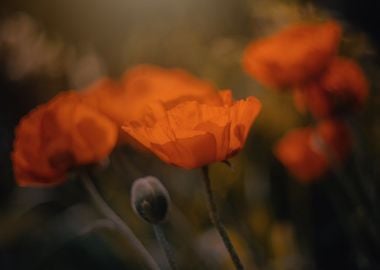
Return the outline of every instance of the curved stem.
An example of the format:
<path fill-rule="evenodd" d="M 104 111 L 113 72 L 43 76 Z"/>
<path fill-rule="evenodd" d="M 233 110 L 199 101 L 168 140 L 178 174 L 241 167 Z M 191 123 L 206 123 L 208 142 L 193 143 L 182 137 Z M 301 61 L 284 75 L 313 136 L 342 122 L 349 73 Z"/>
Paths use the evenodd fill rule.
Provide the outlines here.
<path fill-rule="evenodd" d="M 240 270 L 244 269 L 240 259 L 228 235 L 226 230 L 221 221 L 218 214 L 217 209 L 212 190 L 211 185 L 211 181 L 208 174 L 208 167 L 204 166 L 202 169 L 204 175 L 203 179 L 205 184 L 207 198 L 208 202 L 210 218 L 217 230 L 222 239 L 225 246 L 230 255 L 231 258 L 236 269 Z"/>
<path fill-rule="evenodd" d="M 164 251 L 169 264 L 171 270 L 175 270 L 177 269 L 173 254 L 172 250 L 168 242 L 167 241 L 163 231 L 160 225 L 153 225 L 154 232 L 156 237 L 158 241 L 162 247 Z"/>
<path fill-rule="evenodd" d="M 82 174 L 82 182 L 85 188 L 90 195 L 93 201 L 105 217 L 106 217 L 114 223 L 120 232 L 124 236 L 125 236 L 131 245 L 137 250 L 140 255 L 145 261 L 147 265 L 150 269 L 155 270 L 160 270 L 160 268 L 152 257 L 132 231 L 126 224 L 108 205 L 101 196 L 97 190 L 91 178 L 92 178 L 90 173 Z"/>

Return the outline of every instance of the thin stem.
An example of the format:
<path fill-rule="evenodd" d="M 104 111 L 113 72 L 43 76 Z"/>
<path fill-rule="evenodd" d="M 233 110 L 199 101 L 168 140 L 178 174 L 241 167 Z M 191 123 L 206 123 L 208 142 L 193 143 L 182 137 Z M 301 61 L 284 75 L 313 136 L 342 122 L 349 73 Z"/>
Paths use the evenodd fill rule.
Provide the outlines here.
<path fill-rule="evenodd" d="M 171 270 L 175 270 L 177 269 L 173 254 L 172 250 L 168 242 L 160 225 L 153 225 L 154 232 L 157 239 L 163 249 L 165 254 Z"/>
<path fill-rule="evenodd" d="M 362 137 L 359 131 L 355 125 L 353 119 L 349 117 L 345 118 L 345 122 L 350 132 L 352 138 L 352 142 L 353 154 L 354 165 L 359 177 L 359 181 L 357 183 L 360 187 L 366 198 L 369 202 L 371 207 L 373 207 L 375 210 L 377 206 L 375 200 L 376 195 L 375 190 L 376 182 L 378 181 L 373 182 L 371 176 L 364 167 L 368 168 L 370 161 L 366 156 L 365 151 L 363 151 L 363 145 L 361 137 Z"/>
<path fill-rule="evenodd" d="M 85 188 L 90 195 L 97 208 L 102 212 L 104 216 L 111 220 L 117 227 L 121 234 L 126 237 L 130 244 L 137 250 L 140 255 L 145 261 L 148 267 L 153 270 L 160 270 L 160 268 L 152 257 L 132 231 L 127 225 L 108 205 L 101 196 L 95 186 L 91 178 L 92 178 L 90 173 L 86 173 L 88 174 L 83 174 L 82 178 L 82 182 Z"/>
<path fill-rule="evenodd" d="M 337 182 L 340 187 L 350 201 L 351 205 L 353 208 L 355 217 L 356 217 L 358 222 L 362 225 L 366 225 L 367 231 L 375 245 L 378 247 L 380 243 L 376 226 L 370 213 L 363 204 L 354 187 L 351 186 L 348 180 L 349 178 L 342 169 L 342 167 L 337 156 L 329 146 L 319 134 L 315 134 L 321 148 L 326 158 L 332 166 L 332 168 L 336 176 Z"/>
<path fill-rule="evenodd" d="M 238 255 L 228 235 L 226 230 L 221 221 L 218 214 L 217 209 L 212 190 L 211 185 L 211 181 L 208 174 L 208 167 L 204 166 L 202 169 L 204 175 L 203 179 L 205 184 L 207 198 L 208 202 L 210 218 L 217 230 L 222 239 L 224 244 L 226 248 L 229 253 L 235 268 L 239 270 L 243 270 L 244 268 Z"/>
<path fill-rule="evenodd" d="M 361 237 L 356 234 L 353 226 L 353 221 L 349 219 L 347 221 L 345 216 L 350 216 L 346 212 L 344 202 L 341 201 L 334 190 L 331 189 L 331 186 L 325 186 L 325 191 L 330 198 L 330 200 L 337 215 L 338 220 L 343 229 L 343 230 L 347 237 L 353 251 L 354 259 L 356 266 L 360 269 L 368 269 L 369 259 L 365 251 L 365 248 L 360 240 Z"/>

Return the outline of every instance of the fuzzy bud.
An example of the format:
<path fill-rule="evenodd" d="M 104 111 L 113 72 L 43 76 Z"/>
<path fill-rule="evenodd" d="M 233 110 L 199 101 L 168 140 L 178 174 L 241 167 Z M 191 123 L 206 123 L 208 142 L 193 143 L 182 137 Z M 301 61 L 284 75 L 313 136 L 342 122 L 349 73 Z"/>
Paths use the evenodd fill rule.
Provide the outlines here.
<path fill-rule="evenodd" d="M 170 204 L 170 198 L 167 190 L 157 178 L 152 176 L 148 176 L 146 177 L 140 178 L 134 181 L 131 191 L 131 202 L 133 210 L 142 218 L 149 223 L 156 224 L 164 221 L 167 215 Z"/>

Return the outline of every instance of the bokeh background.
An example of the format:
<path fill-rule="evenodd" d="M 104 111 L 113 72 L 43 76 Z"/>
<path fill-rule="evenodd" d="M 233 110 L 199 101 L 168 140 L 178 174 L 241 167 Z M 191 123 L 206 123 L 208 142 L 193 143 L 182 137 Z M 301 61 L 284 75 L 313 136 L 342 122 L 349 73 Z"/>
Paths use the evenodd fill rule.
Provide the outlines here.
<path fill-rule="evenodd" d="M 273 144 L 289 129 L 308 124 L 309 120 L 296 112 L 290 95 L 276 93 L 262 87 L 242 71 L 241 55 L 249 41 L 267 35 L 288 24 L 312 18 L 319 19 L 334 18 L 342 24 L 344 31 L 341 53 L 357 60 L 362 66 L 371 84 L 371 95 L 365 108 L 352 121 L 359 132 L 365 168 L 369 179 L 379 180 L 380 124 L 379 74 L 380 4 L 370 0 L 354 1 L 332 0 L 327 1 L 257 0 L 80 0 L 37 0 L 31 1 L 3 0 L 0 5 L 0 269 L 144 269 L 144 265 L 131 247 L 102 217 L 93 205 L 75 175 L 62 186 L 46 189 L 20 188 L 14 182 L 10 157 L 15 127 L 21 117 L 37 105 L 47 101 L 59 92 L 68 89 L 81 89 L 103 75 L 117 79 L 126 69 L 141 63 L 183 68 L 201 78 L 209 80 L 220 89 L 231 89 L 237 99 L 253 94 L 263 102 L 263 110 L 252 130 L 244 151 L 232 159 L 233 171 L 223 164 L 216 164 L 211 167 L 211 173 L 222 217 L 248 269 L 370 269 L 380 269 L 379 250 L 367 243 L 365 237 L 353 242 L 347 234 L 328 193 L 340 194 L 332 174 L 312 184 L 302 184 L 294 180 L 272 155 Z M 167 264 L 150 226 L 134 215 L 130 205 L 130 189 L 132 181 L 139 176 L 156 175 L 168 189 L 173 203 L 168 222 L 162 226 L 172 246 L 180 269 L 231 269 L 229 258 L 209 221 L 204 197 L 200 170 L 186 171 L 167 165 L 150 155 L 126 146 L 112 153 L 109 166 L 99 172 L 97 186 L 107 202 L 123 217 L 161 265 Z M 355 172 L 348 170 L 349 174 L 355 179 Z"/>

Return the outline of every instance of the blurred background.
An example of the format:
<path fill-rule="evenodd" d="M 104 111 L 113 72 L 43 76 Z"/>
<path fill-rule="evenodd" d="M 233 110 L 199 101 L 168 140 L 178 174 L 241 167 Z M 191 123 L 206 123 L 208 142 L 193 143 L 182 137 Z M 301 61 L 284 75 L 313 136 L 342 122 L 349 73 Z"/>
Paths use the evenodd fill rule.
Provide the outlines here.
<path fill-rule="evenodd" d="M 295 110 L 291 95 L 276 93 L 262 87 L 242 71 L 241 56 L 244 49 L 251 40 L 271 34 L 285 25 L 311 18 L 334 18 L 342 24 L 344 31 L 340 52 L 360 62 L 370 82 L 371 92 L 366 108 L 354 117 L 354 124 L 359 133 L 365 160 L 365 170 L 371 179 L 379 180 L 379 141 L 380 137 L 379 60 L 378 55 L 380 40 L 379 20 L 380 4 L 369 0 L 355 1 L 333 0 L 326 1 L 264 0 L 80 0 L 37 0 L 31 1 L 3 0 L 0 5 L 0 269 L 144 269 L 144 265 L 129 244 L 108 226 L 92 227 L 102 219 L 75 176 L 62 186 L 46 189 L 20 188 L 15 184 L 10 158 L 15 128 L 20 118 L 37 105 L 47 101 L 61 91 L 69 89 L 81 89 L 103 75 L 117 79 L 127 69 L 141 63 L 149 63 L 167 67 L 179 67 L 210 81 L 220 89 L 231 89 L 236 99 L 254 95 L 263 102 L 263 110 L 252 130 L 244 151 L 232 159 L 233 171 L 223 164 L 216 164 L 211 167 L 211 173 L 222 218 L 248 269 L 380 269 L 380 250 L 361 234 L 353 241 L 345 231 L 345 221 L 340 219 L 327 190 L 339 196 L 339 189 L 334 185 L 335 177 L 332 173 L 312 184 L 303 184 L 294 180 L 272 155 L 273 144 L 290 129 L 306 125 L 309 121 Z M 112 153 L 109 167 L 101 171 L 97 184 L 106 201 L 123 217 L 160 264 L 165 266 L 166 262 L 155 238 L 151 227 L 134 215 L 130 206 L 130 189 L 132 181 L 138 177 L 149 175 L 157 176 L 167 188 L 173 203 L 168 222 L 162 225 L 174 252 L 180 269 L 232 269 L 228 256 L 208 218 L 200 171 L 184 171 L 165 164 L 154 157 L 125 146 Z M 352 171 L 347 171 L 354 179 L 358 176 Z"/>

